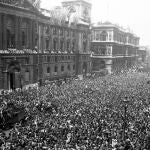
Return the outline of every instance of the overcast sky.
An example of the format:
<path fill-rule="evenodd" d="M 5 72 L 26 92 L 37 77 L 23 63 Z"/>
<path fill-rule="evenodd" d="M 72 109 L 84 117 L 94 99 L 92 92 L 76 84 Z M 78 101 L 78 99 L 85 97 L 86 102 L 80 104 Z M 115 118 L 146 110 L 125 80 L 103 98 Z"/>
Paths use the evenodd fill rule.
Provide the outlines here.
<path fill-rule="evenodd" d="M 150 36 L 149 38 L 150 30 L 150 0 L 91 0 L 92 6 L 92 12 L 91 17 L 92 15 L 92 22 L 96 22 L 100 21 L 104 22 L 105 21 L 109 21 L 113 23 L 118 24 L 121 26 L 126 27 L 124 28 L 130 27 L 130 28 L 134 33 L 140 37 L 140 45 L 150 45 Z M 44 8 L 49 9 L 54 7 L 55 6 L 59 6 L 63 0 L 41 0 L 42 2 L 41 6 Z"/>

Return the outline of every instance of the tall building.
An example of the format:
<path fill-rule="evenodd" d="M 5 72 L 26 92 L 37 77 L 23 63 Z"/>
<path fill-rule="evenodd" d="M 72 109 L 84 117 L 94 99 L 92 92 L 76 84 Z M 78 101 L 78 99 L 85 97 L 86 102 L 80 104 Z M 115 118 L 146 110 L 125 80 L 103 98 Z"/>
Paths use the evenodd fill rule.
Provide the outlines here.
<path fill-rule="evenodd" d="M 110 73 L 134 66 L 137 60 L 137 52 L 139 48 L 139 37 L 138 37 L 129 31 L 126 30 L 120 27 L 109 22 L 104 22 L 106 23 L 97 23 L 99 24 L 93 26 L 92 29 L 92 42 L 91 46 L 92 54 L 91 59 L 92 57 L 92 71 L 95 72 L 99 72 L 103 70 L 109 71 L 107 72 Z"/>
<path fill-rule="evenodd" d="M 35 0 L 34 1 L 14 0 L 0 0 L 0 89 L 11 89 L 20 88 L 26 85 L 36 83 L 40 81 L 41 83 L 47 80 L 53 80 L 61 78 L 71 77 L 72 76 L 86 74 L 90 72 L 91 65 L 90 54 L 90 25 L 87 19 L 87 17 L 85 14 L 85 19 L 82 15 L 82 21 L 80 21 L 81 17 L 76 23 L 69 23 L 68 20 L 61 22 L 59 18 L 55 18 L 55 16 L 49 15 L 44 15 L 39 9 L 35 8 L 34 2 L 39 2 Z M 78 2 L 83 4 L 81 5 L 88 5 L 90 10 L 90 4 L 85 1 L 79 0 L 75 0 Z M 75 1 L 70 4 L 74 7 L 76 3 Z M 82 9 L 78 10 L 81 15 Z M 63 7 L 65 7 L 64 4 L 63 2 Z"/>

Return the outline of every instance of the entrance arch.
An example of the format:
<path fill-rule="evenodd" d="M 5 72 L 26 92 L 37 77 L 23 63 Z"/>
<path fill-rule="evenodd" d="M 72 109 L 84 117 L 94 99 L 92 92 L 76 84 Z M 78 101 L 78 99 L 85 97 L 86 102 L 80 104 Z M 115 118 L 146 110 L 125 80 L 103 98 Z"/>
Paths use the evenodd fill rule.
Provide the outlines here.
<path fill-rule="evenodd" d="M 86 75 L 87 73 L 87 63 L 85 61 L 83 64 L 83 74 Z"/>
<path fill-rule="evenodd" d="M 14 89 L 22 87 L 21 86 L 20 73 L 21 69 L 20 64 L 17 60 L 12 60 L 8 66 L 7 71 L 8 69 L 8 83 L 9 89 L 15 90 Z"/>
<path fill-rule="evenodd" d="M 100 69 L 105 69 L 106 67 L 106 65 L 104 60 L 102 60 L 98 63 L 100 64 Z"/>

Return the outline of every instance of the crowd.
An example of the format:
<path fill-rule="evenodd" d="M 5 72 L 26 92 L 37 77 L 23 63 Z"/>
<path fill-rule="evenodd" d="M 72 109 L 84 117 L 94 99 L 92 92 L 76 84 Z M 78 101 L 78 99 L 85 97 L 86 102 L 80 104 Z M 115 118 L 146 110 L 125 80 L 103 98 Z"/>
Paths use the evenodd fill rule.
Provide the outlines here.
<path fill-rule="evenodd" d="M 69 82 L 61 82 L 63 84 L 49 83 L 41 87 L 35 87 L 27 89 L 23 91 L 16 91 L 9 93 L 4 93 L 1 100 L 1 112 L 8 102 L 12 102 L 18 106 L 25 107 L 27 114 L 26 119 L 15 124 L 13 128 L 8 131 L 0 130 L 0 148 L 6 150 L 84 150 L 150 150 L 150 105 L 150 77 L 148 73 L 137 72 L 135 71 L 129 71 L 131 72 L 121 73 L 117 75 L 108 75 L 104 77 L 88 78 L 81 80 L 72 80 Z"/>

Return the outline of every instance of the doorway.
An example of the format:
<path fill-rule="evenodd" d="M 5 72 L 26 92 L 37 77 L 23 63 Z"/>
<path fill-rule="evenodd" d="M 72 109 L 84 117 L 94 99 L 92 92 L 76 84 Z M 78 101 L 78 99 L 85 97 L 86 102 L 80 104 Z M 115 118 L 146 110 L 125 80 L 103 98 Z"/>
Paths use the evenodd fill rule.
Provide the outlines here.
<path fill-rule="evenodd" d="M 15 88 L 15 73 L 9 73 L 9 77 L 10 89 L 14 90 Z"/>

